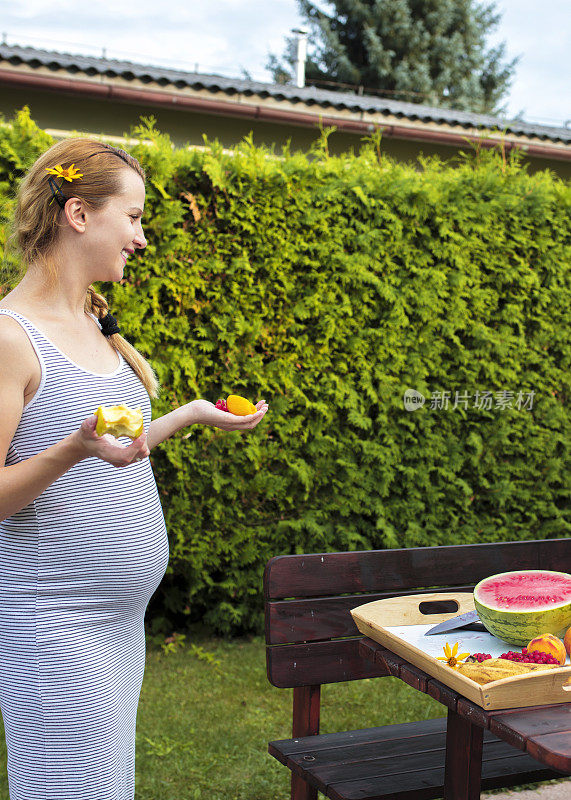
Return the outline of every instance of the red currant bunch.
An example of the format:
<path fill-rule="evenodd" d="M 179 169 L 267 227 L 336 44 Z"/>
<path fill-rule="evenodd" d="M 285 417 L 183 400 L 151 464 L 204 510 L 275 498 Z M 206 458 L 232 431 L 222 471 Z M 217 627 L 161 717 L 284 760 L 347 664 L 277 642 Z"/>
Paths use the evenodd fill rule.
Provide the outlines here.
<path fill-rule="evenodd" d="M 491 658 L 491 654 L 481 653 L 475 653 L 471 656 L 479 663 L 483 662 L 483 661 Z"/>
<path fill-rule="evenodd" d="M 223 399 L 218 399 L 215 405 L 216 408 L 223 411 L 227 412 L 228 411 L 226 401 Z"/>
<path fill-rule="evenodd" d="M 517 662 L 539 664 L 557 664 L 559 663 L 555 657 L 550 654 L 534 651 L 533 650 L 530 654 L 525 647 L 521 653 L 510 651 L 501 655 L 500 658 L 503 658 Z"/>

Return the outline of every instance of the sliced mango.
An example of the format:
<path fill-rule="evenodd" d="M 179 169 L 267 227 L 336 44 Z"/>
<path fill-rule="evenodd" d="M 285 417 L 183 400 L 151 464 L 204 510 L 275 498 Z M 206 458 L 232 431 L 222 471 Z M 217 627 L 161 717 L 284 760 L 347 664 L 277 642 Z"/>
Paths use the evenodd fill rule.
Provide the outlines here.
<path fill-rule="evenodd" d="M 229 395 L 226 402 L 228 411 L 234 415 L 243 416 L 256 413 L 257 410 L 255 406 L 247 399 L 237 395 Z"/>
<path fill-rule="evenodd" d="M 94 412 L 98 418 L 96 429 L 97 435 L 101 436 L 108 433 L 115 437 L 124 436 L 128 437 L 133 440 L 139 437 L 143 431 L 143 415 L 140 408 L 135 409 L 131 409 L 125 404 L 121 404 L 108 407 L 101 406 Z"/>

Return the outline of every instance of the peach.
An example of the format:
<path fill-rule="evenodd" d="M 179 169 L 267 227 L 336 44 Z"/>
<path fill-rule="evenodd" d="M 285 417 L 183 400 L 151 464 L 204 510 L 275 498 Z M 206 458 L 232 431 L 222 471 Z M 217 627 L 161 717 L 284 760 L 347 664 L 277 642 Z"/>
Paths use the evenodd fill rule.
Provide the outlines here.
<path fill-rule="evenodd" d="M 549 654 L 556 658 L 559 665 L 565 665 L 567 653 L 563 641 L 552 634 L 547 633 L 539 636 L 531 640 L 527 647 L 528 653 L 537 652 Z"/>
<path fill-rule="evenodd" d="M 569 627 L 566 632 L 563 640 L 565 648 L 567 652 L 570 656 L 571 658 L 571 627 Z"/>

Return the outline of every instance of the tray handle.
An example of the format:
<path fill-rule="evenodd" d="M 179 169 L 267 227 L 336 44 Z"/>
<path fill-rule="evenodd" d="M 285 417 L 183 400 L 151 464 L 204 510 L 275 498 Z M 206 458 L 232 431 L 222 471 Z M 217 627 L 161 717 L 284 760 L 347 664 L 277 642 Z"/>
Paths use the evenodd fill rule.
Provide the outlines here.
<path fill-rule="evenodd" d="M 448 593 L 428 593 L 389 598 L 365 604 L 350 611 L 354 617 L 360 618 L 364 616 L 367 621 L 373 620 L 382 627 L 408 625 L 438 624 L 461 614 L 475 610 L 472 592 L 452 592 Z"/>

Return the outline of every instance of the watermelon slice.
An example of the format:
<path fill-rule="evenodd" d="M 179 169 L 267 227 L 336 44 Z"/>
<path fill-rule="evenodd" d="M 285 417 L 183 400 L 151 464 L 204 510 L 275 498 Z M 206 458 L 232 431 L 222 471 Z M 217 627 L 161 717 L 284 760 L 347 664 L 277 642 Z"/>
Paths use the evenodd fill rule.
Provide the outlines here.
<path fill-rule="evenodd" d="M 474 602 L 481 621 L 490 633 L 503 641 L 513 645 L 524 647 L 534 638 L 545 633 L 550 633 L 562 638 L 566 630 L 571 624 L 571 574 L 541 570 L 525 570 L 500 573 L 484 579 L 478 583 L 474 590 Z"/>

